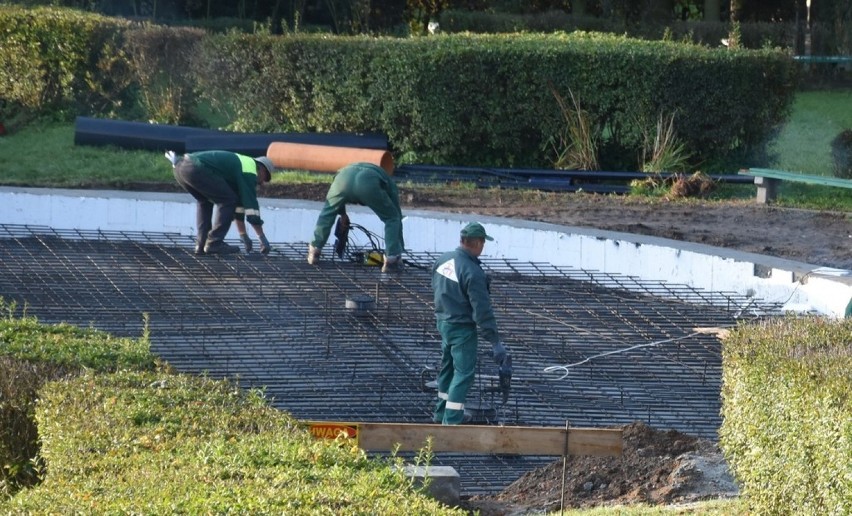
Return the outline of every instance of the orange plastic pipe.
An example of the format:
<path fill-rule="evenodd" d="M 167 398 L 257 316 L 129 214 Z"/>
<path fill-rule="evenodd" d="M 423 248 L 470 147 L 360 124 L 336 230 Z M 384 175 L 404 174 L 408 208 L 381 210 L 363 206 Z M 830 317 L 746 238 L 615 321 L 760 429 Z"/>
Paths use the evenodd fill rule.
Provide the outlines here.
<path fill-rule="evenodd" d="M 354 162 L 365 162 L 372 163 L 381 167 L 391 176 L 394 171 L 393 155 L 388 151 L 382 150 L 316 145 L 284 142 L 272 142 L 267 149 L 267 157 L 271 159 L 276 168 L 304 170 L 323 172 L 336 172 L 341 168 Z"/>

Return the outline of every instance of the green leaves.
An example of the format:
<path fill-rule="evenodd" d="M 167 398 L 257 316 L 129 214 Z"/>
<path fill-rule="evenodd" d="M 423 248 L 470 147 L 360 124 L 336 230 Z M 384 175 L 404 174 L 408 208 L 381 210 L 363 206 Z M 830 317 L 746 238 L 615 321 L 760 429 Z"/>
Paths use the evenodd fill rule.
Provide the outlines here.
<path fill-rule="evenodd" d="M 0 513 L 95 513 L 194 514 L 225 513 L 260 514 L 460 514 L 411 489 L 411 481 L 390 461 L 371 459 L 352 441 L 318 440 L 289 415 L 271 407 L 261 391 L 244 389 L 234 382 L 156 371 L 145 340 L 117 339 L 107 334 L 64 325 L 46 326 L 31 318 L 14 319 L 15 306 L 0 302 L 0 311 L 9 314 L 0 320 L 0 462 Z M 3 499 L 24 486 L 13 498 Z M 35 487 L 43 474 L 45 482 Z"/>
<path fill-rule="evenodd" d="M 760 513 L 802 513 L 815 514 L 846 513 L 852 510 L 852 478 L 839 472 L 848 471 L 852 447 L 852 387 L 852 319 L 834 320 L 812 317 L 790 317 L 740 327 L 723 343 L 723 423 L 720 433 L 722 447 L 753 509 Z"/>

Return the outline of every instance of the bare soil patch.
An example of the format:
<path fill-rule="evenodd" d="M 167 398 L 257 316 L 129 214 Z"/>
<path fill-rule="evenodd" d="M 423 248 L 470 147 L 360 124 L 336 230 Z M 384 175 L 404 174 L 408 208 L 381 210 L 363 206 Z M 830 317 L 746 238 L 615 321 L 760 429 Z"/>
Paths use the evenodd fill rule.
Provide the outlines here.
<path fill-rule="evenodd" d="M 402 187 L 399 192 L 403 209 L 422 209 L 503 217 L 654 236 L 772 256 L 817 265 L 852 270 L 852 212 L 832 212 L 761 205 L 752 200 L 712 201 L 693 199 L 668 200 L 582 193 L 558 193 L 518 190 Z M 317 183 L 289 184 L 276 183 L 260 186 L 258 196 L 323 201 L 329 186 Z M 115 188 L 146 191 L 183 192 L 176 183 L 115 183 L 107 185 L 87 185 L 88 188 Z"/>
<path fill-rule="evenodd" d="M 403 209 L 423 209 L 504 217 L 639 234 L 697 243 L 783 258 L 818 265 L 852 270 L 852 213 L 816 211 L 761 205 L 752 200 L 735 201 L 677 200 L 651 200 L 625 196 L 487 189 L 439 189 L 401 188 L 400 193 Z M 320 184 L 278 185 L 264 185 L 259 195 L 323 201 L 328 186 Z"/>
<path fill-rule="evenodd" d="M 685 504 L 703 500 L 737 497 L 738 490 L 719 449 L 713 442 L 693 437 L 673 430 L 665 431 L 656 430 L 640 422 L 624 426 L 624 449 L 621 457 L 570 457 L 564 465 L 561 459 L 543 468 L 527 473 L 501 492 L 493 496 L 478 496 L 465 501 L 463 507 L 471 512 L 477 511 L 484 516 L 505 515 L 516 515 L 557 511 L 562 507 L 566 509 L 599 506 L 640 504 L 657 505 Z"/>

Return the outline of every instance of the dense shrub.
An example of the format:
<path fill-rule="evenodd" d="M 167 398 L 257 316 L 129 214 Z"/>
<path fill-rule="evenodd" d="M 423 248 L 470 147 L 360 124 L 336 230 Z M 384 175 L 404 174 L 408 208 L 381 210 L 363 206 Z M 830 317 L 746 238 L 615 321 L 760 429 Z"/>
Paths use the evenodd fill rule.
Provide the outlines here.
<path fill-rule="evenodd" d="M 198 47 L 205 34 L 202 30 L 182 27 L 172 28 L 157 26 L 143 26 L 126 32 L 125 48 L 135 76 L 140 86 L 140 101 L 149 121 L 160 123 L 176 124 L 193 122 L 189 117 L 196 102 L 197 94 L 192 67 L 198 56 Z"/>
<path fill-rule="evenodd" d="M 132 80 L 122 51 L 123 33 L 129 26 L 129 22 L 70 10 L 46 8 L 24 9 L 0 5 L 0 97 L 10 106 L 39 113 L 65 114 L 86 110 L 96 110 L 101 113 L 116 113 L 128 108 L 133 98 Z"/>
<path fill-rule="evenodd" d="M 461 514 L 418 492 L 399 466 L 401 461 L 371 459 L 353 442 L 315 440 L 303 426 L 288 415 L 271 407 L 260 391 L 244 389 L 234 382 L 174 374 L 156 364 L 145 339 L 118 339 L 104 333 L 65 325 L 45 326 L 30 318 L 14 318 L 15 307 L 0 302 L 4 317 L 0 323 L 0 514 L 173 514 L 270 513 L 293 514 L 341 513 L 354 514 Z"/>
<path fill-rule="evenodd" d="M 307 430 L 288 415 L 270 407 L 260 391 L 242 389 L 232 382 L 164 373 L 121 371 L 110 374 L 88 374 L 63 382 L 54 382 L 44 386 L 36 413 L 48 473 L 43 485 L 20 492 L 0 508 L 0 512 L 58 514 L 84 513 L 113 514 L 461 514 L 416 491 L 401 469 L 386 461 L 371 459 L 352 442 L 316 441 Z"/>
<path fill-rule="evenodd" d="M 604 169 L 637 169 L 644 140 L 660 116 L 677 113 L 675 132 L 695 165 L 701 163 L 704 171 L 728 167 L 731 161 L 760 165 L 766 144 L 789 111 L 797 77 L 795 66 L 785 53 L 769 50 L 758 51 L 715 49 L 670 41 L 646 41 L 617 36 L 576 32 L 570 34 L 454 35 L 405 39 L 308 35 L 278 36 L 236 33 L 204 35 L 196 29 L 144 26 L 137 28 L 122 27 L 113 53 L 116 65 L 123 63 L 125 90 L 138 89 L 138 102 L 147 120 L 195 125 L 191 116 L 196 98 L 205 98 L 230 119 L 229 129 L 245 131 L 381 132 L 388 135 L 400 162 L 420 161 L 451 165 L 551 167 L 561 153 L 549 143 L 565 131 L 556 95 L 574 94 L 587 112 Z M 53 105 L 72 106 L 88 97 L 71 87 L 67 95 L 57 97 Z M 9 76 L 0 78 L 17 99 L 33 98 L 14 91 L 17 83 Z M 35 73 L 33 91 L 55 91 Z M 102 51 L 89 48 L 90 55 Z"/>
<path fill-rule="evenodd" d="M 37 394 L 45 383 L 75 375 L 85 369 L 96 371 L 112 371 L 118 368 L 154 369 L 154 357 L 149 354 L 147 341 L 115 338 L 99 332 L 79 329 L 68 325 L 45 326 L 40 324 L 33 318 L 14 318 L 15 305 L 6 305 L 0 298 L 0 309 L 6 314 L 0 321 L 0 498 L 37 482 L 42 471 L 39 455 L 38 433 L 34 418 L 34 410 Z"/>
<path fill-rule="evenodd" d="M 725 340 L 723 350 L 723 423 L 720 433 L 722 447 L 752 509 L 756 514 L 850 514 L 852 510 L 852 476 L 849 469 L 852 447 L 852 319 L 832 320 L 793 316 L 756 325 L 740 327 Z"/>

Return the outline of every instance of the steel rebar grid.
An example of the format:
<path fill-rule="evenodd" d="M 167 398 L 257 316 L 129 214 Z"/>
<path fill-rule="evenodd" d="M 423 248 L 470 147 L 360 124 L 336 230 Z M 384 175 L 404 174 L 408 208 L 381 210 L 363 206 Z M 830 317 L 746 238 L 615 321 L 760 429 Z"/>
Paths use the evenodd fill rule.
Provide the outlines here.
<path fill-rule="evenodd" d="M 435 328 L 428 268 L 437 256 L 427 253 L 406 255 L 406 269 L 401 275 L 383 276 L 378 268 L 340 260 L 327 260 L 315 267 L 305 263 L 306 244 L 278 244 L 269 256 L 198 257 L 192 254 L 192 238 L 165 234 L 62 231 L 36 227 L 0 226 L 0 295 L 45 322 L 64 322 L 94 327 L 125 336 L 141 336 L 144 313 L 148 314 L 152 350 L 181 371 L 239 378 L 242 386 L 264 387 L 273 404 L 301 419 L 415 422 L 430 422 L 435 393 L 424 386 L 440 360 L 440 338 Z M 510 402 L 503 408 L 490 388 L 495 372 L 486 345 L 481 348 L 478 385 L 468 399 L 496 406 L 501 424 L 560 426 L 568 419 L 575 426 L 611 426 L 640 420 L 660 428 L 671 428 L 706 437 L 714 437 L 719 420 L 720 346 L 714 336 L 690 334 L 696 326 L 731 326 L 745 301 L 729 294 L 702 292 L 683 286 L 658 284 L 609 274 L 512 261 L 484 259 L 484 264 L 493 276 L 492 295 L 502 335 L 513 354 L 515 371 Z M 436 464 L 448 463 L 461 471 L 465 494 L 500 490 L 522 473 L 553 459 L 457 456 L 436 457 Z M 363 314 L 345 309 L 346 297 L 359 294 L 375 298 L 375 308 Z M 566 370 L 567 376 L 543 373 L 544 368 L 574 363 L 637 345 L 648 346 L 594 359 Z M 756 307 L 770 314 L 775 307 Z"/>

